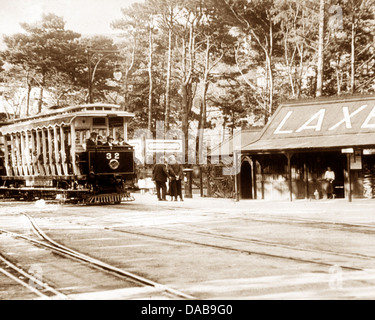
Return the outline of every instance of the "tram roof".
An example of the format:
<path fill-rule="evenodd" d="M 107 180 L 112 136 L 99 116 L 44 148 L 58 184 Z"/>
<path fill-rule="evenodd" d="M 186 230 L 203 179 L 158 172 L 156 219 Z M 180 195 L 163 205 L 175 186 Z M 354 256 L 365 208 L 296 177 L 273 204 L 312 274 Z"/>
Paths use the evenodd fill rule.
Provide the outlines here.
<path fill-rule="evenodd" d="M 0 127 L 0 133 L 5 134 L 22 131 L 43 128 L 64 125 L 70 125 L 73 119 L 80 116 L 101 117 L 109 116 L 130 117 L 128 118 L 134 117 L 134 114 L 125 111 L 121 111 L 120 106 L 113 104 L 85 104 L 83 105 L 78 105 L 52 110 L 51 109 L 37 115 L 15 119 L 6 123 L 4 126 Z"/>
<path fill-rule="evenodd" d="M 255 141 L 250 141 L 240 149 L 244 153 L 254 153 L 252 154 L 301 150 L 301 151 L 316 150 L 339 149 L 360 147 L 365 148 L 375 148 L 375 96 L 358 96 L 356 97 L 346 97 L 339 99 L 332 99 L 287 103 L 280 105 L 269 122 Z"/>

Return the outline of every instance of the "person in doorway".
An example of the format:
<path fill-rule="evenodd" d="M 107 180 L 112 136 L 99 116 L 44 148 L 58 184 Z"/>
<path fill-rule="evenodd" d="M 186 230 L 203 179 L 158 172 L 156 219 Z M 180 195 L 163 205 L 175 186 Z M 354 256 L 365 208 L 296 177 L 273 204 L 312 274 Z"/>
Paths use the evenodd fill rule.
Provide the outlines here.
<path fill-rule="evenodd" d="M 327 183 L 326 188 L 327 199 L 332 199 L 334 196 L 334 187 L 335 175 L 334 171 L 332 171 L 331 167 L 328 167 L 326 173 L 325 171 L 324 179 L 326 182 Z"/>
<path fill-rule="evenodd" d="M 154 179 L 156 185 L 157 197 L 159 201 L 166 201 L 166 183 L 168 178 L 170 178 L 170 177 L 167 170 L 165 158 L 163 156 L 159 158 L 159 163 L 156 163 L 153 169 L 153 181 Z"/>

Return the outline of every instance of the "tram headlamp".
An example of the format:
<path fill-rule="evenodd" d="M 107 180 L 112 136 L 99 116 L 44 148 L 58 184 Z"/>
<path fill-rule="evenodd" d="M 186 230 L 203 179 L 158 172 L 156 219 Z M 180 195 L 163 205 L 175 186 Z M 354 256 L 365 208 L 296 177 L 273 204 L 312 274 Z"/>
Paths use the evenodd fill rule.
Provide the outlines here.
<path fill-rule="evenodd" d="M 111 159 L 109 162 L 109 165 L 111 169 L 116 170 L 119 166 L 120 165 L 119 161 L 115 159 Z"/>

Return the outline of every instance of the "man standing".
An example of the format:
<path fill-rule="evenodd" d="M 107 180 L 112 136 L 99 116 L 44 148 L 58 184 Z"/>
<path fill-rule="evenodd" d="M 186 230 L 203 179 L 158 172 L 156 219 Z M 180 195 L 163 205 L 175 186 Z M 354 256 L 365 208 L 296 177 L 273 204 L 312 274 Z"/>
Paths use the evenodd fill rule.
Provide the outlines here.
<path fill-rule="evenodd" d="M 181 164 L 177 162 L 175 157 L 173 154 L 169 159 L 168 168 L 168 172 L 171 177 L 170 189 L 171 191 L 171 198 L 175 197 L 174 198 L 176 202 L 177 201 L 177 197 L 180 197 L 180 201 L 183 201 L 182 195 L 181 180 L 183 176 L 183 168 Z"/>
<path fill-rule="evenodd" d="M 169 178 L 169 175 L 166 166 L 165 158 L 163 156 L 159 158 L 159 163 L 156 163 L 153 169 L 153 180 L 155 181 L 157 193 L 157 197 L 159 201 L 166 201 L 166 186 L 167 178 Z"/>

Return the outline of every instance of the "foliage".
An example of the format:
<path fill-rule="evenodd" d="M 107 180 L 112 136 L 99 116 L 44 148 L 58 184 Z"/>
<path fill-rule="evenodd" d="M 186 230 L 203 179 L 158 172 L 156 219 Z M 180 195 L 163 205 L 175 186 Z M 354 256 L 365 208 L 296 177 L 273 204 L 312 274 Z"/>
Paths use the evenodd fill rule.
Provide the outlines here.
<path fill-rule="evenodd" d="M 95 71 L 93 82 L 94 102 L 105 101 L 119 103 L 126 110 L 136 114 L 132 129 L 149 125 L 155 131 L 156 121 L 165 120 L 168 128 L 181 128 L 186 132 L 193 121 L 197 126 L 206 128 L 213 124 L 212 118 L 206 118 L 209 108 L 217 108 L 232 126 L 237 126 L 240 119 L 249 118 L 266 122 L 282 100 L 315 97 L 317 79 L 319 2 L 308 0 L 147 0 L 122 9 L 122 18 L 112 22 L 112 27 L 123 32 L 122 41 L 115 45 L 112 39 L 104 37 L 83 38 L 73 31 L 65 30 L 64 19 L 51 14 L 43 16 L 41 21 L 34 24 L 22 24 L 25 33 L 5 36 L 4 41 L 8 48 L 2 53 L 0 61 L 16 66 L 21 76 L 11 77 L 13 68 L 1 71 L 2 81 L 8 83 L 9 97 L 16 86 L 47 89 L 56 105 L 87 102 L 88 62 Z M 322 94 L 327 96 L 360 93 L 373 93 L 375 88 L 374 8 L 375 0 L 326 0 L 324 44 L 324 78 Z M 88 57 L 87 46 L 96 49 L 121 49 L 119 54 L 106 55 L 97 53 Z M 119 69 L 123 76 L 119 84 L 111 80 L 114 69 Z"/>

